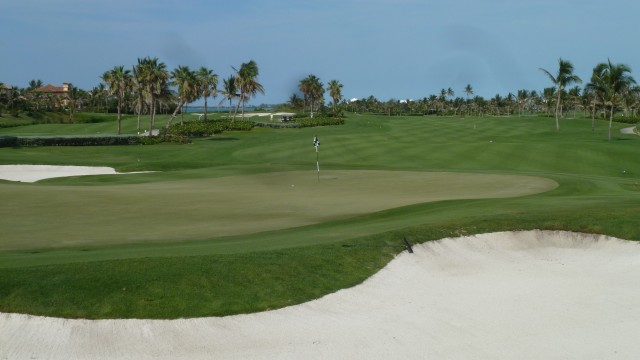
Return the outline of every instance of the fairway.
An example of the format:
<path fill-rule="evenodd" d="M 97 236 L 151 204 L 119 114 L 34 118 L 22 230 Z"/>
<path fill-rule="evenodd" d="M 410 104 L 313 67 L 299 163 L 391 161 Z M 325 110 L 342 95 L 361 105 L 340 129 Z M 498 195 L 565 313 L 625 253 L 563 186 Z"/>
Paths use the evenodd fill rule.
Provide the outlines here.
<path fill-rule="evenodd" d="M 640 137 L 618 132 L 629 125 L 614 123 L 614 139 L 607 141 L 607 123 L 599 120 L 592 131 L 590 119 L 565 119 L 561 132 L 555 131 L 555 119 L 547 117 L 514 117 L 453 118 L 433 116 L 384 116 L 352 114 L 344 125 L 294 129 L 255 128 L 250 131 L 230 131 L 214 137 L 196 138 L 188 145 L 49 147 L 0 148 L 0 163 L 109 167 L 118 172 L 153 172 L 123 175 L 97 175 L 56 178 L 30 183 L 0 181 L 0 312 L 89 319 L 138 318 L 170 319 L 252 313 L 295 305 L 362 283 L 404 250 L 402 239 L 417 244 L 448 237 L 491 232 L 542 229 L 606 234 L 627 240 L 639 240 L 640 192 L 637 159 Z M 86 135 L 104 133 L 106 123 L 73 125 L 77 132 Z M 20 136 L 39 134 L 43 129 L 36 125 L 0 130 Z M 316 152 L 311 143 L 316 135 L 321 140 L 319 181 L 316 172 Z M 127 118 L 122 128 L 135 131 L 135 118 Z"/>
<path fill-rule="evenodd" d="M 511 175 L 431 172 L 344 170 L 322 171 L 319 179 L 314 171 L 295 171 L 231 176 L 207 179 L 154 182 L 139 184 L 88 186 L 33 185 L 3 183 L 0 188 L 3 205 L 0 209 L 0 226 L 3 230 L 0 250 L 20 250 L 55 247 L 198 240 L 291 228 L 361 215 L 414 204 L 446 200 L 517 197 L 551 190 L 558 185 L 555 181 L 540 177 Z"/>

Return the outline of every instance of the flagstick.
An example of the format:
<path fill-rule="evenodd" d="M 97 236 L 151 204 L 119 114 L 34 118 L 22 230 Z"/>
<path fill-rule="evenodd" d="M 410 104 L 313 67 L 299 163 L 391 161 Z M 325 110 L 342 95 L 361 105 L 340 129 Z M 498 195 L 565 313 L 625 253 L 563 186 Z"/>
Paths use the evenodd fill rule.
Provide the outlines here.
<path fill-rule="evenodd" d="M 320 170 L 319 165 L 319 153 L 317 145 L 316 147 L 317 163 L 317 171 L 318 183 L 319 181 L 319 174 Z"/>

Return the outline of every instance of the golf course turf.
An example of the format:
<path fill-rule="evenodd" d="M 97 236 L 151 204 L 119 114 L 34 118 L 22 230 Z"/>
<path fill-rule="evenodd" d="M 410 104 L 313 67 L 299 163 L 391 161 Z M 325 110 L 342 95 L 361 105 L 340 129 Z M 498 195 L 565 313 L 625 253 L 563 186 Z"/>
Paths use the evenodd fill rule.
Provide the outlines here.
<path fill-rule="evenodd" d="M 346 125 L 308 129 L 257 129 L 195 140 L 191 145 L 170 145 L 73 148 L 0 148 L 0 164 L 33 164 L 111 166 L 120 171 L 158 171 L 145 174 L 93 176 L 51 179 L 32 184 L 1 181 L 0 311 L 83 318 L 170 318 L 236 314 L 276 308 L 307 301 L 363 281 L 387 263 L 399 251 L 402 237 L 417 242 L 473 233 L 537 228 L 602 233 L 630 240 L 639 240 L 640 197 L 638 161 L 640 138 L 634 135 L 616 135 L 609 143 L 604 122 L 592 133 L 589 119 L 564 120 L 562 131 L 556 133 L 552 119 L 538 117 L 468 118 L 349 116 Z M 320 181 L 315 174 L 315 152 L 310 142 L 316 134 L 320 139 Z M 103 124 L 87 124 L 73 128 L 85 135 L 104 131 Z M 15 135 L 29 135 L 29 126 L 2 130 Z M 132 117 L 124 127 L 131 130 Z"/>

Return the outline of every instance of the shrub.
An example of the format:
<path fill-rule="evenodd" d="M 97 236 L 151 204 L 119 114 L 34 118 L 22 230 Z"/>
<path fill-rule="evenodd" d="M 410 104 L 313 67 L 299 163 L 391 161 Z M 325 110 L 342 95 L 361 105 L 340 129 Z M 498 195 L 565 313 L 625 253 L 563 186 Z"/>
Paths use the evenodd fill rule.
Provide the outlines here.
<path fill-rule="evenodd" d="M 15 147 L 19 146 L 28 147 L 53 146 L 106 146 L 129 145 L 152 145 L 162 143 L 176 143 L 183 144 L 191 142 L 188 138 L 174 135 L 167 135 L 165 136 L 144 137 L 134 136 L 121 136 L 99 137 L 26 137 L 22 138 L 5 136 L 0 138 L 0 147 Z"/>
<path fill-rule="evenodd" d="M 185 122 L 182 124 L 174 124 L 168 129 L 167 134 L 189 137 L 201 137 L 212 136 L 223 132 L 224 131 L 249 131 L 255 126 L 255 122 L 244 120 L 237 120 L 233 121 L 229 119 L 225 119 L 223 120 L 194 120 Z"/>
<path fill-rule="evenodd" d="M 215 122 L 221 123 L 226 131 L 248 131 L 252 129 L 255 125 L 254 121 L 242 120 L 237 119 L 234 121 L 227 119 L 219 120 Z"/>
<path fill-rule="evenodd" d="M 208 121 L 196 120 L 194 121 L 189 121 L 182 124 L 173 124 L 167 131 L 167 135 L 186 137 L 200 137 L 211 136 L 217 134 L 222 133 L 224 129 L 220 123 L 216 122 Z"/>
<path fill-rule="evenodd" d="M 257 127 L 282 128 L 299 128 L 304 127 L 301 125 L 293 122 L 287 123 L 267 123 L 259 122 L 254 124 Z"/>
<path fill-rule="evenodd" d="M 0 148 L 3 147 L 17 147 L 18 145 L 18 138 L 13 136 L 0 136 Z"/>
<path fill-rule="evenodd" d="M 343 125 L 345 122 L 344 118 L 340 118 L 318 117 L 313 117 L 315 118 L 295 119 L 295 123 L 300 124 L 301 127 L 309 127 L 324 126 L 339 125 Z"/>

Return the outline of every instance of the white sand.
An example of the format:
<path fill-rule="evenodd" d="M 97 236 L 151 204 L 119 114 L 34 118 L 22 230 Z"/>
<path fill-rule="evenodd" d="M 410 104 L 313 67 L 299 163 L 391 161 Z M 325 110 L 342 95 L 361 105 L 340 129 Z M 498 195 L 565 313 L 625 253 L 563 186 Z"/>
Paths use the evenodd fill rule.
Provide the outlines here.
<path fill-rule="evenodd" d="M 262 313 L 216 318 L 185 319 L 168 321 L 138 320 L 71 320 L 0 313 L 0 359 L 323 359 L 637 359 L 640 354 L 640 342 L 637 334 L 640 328 L 640 248 L 638 243 L 607 237 L 561 232 L 530 231 L 517 233 L 497 233 L 432 242 L 414 247 L 415 254 L 402 253 L 380 272 L 362 284 L 301 305 Z"/>
<path fill-rule="evenodd" d="M 113 168 L 109 167 L 70 166 L 40 165 L 0 165 L 0 179 L 12 181 L 29 182 L 35 182 L 41 180 L 50 178 L 76 176 L 89 175 L 122 174 L 124 173 L 117 173 Z"/>

